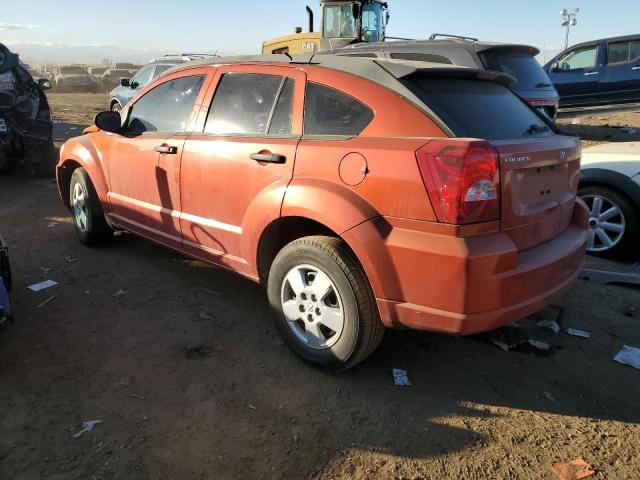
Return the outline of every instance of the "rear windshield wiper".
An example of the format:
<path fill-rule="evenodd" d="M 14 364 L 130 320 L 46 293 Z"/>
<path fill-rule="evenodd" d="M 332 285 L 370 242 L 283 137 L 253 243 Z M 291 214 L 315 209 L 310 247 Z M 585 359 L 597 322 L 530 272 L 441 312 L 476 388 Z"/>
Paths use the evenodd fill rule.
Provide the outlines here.
<path fill-rule="evenodd" d="M 548 126 L 533 124 L 531 124 L 527 129 L 525 132 L 526 135 L 534 135 L 534 134 L 546 132 L 550 130 Z"/>
<path fill-rule="evenodd" d="M 537 84 L 536 83 L 535 88 L 545 88 L 553 86 L 551 83 L 545 82 L 541 82 Z"/>

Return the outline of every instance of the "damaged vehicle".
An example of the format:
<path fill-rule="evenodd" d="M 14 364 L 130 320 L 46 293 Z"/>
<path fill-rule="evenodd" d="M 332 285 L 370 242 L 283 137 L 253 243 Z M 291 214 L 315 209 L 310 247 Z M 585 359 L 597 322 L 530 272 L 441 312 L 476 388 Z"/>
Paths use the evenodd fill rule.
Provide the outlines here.
<path fill-rule="evenodd" d="M 39 176 L 50 176 L 54 174 L 56 161 L 53 142 L 51 111 L 44 90 L 51 88 L 51 83 L 46 79 L 40 79 L 37 83 L 19 59 L 17 54 L 11 52 L 7 47 L 0 43 L 0 171 L 14 163 L 21 163 L 27 165 L 33 173 Z"/>
<path fill-rule="evenodd" d="M 56 69 L 53 80 L 55 89 L 61 92 L 74 92 L 78 91 L 85 92 L 99 92 L 102 88 L 102 84 L 100 80 L 88 73 L 86 67 L 79 65 L 63 65 Z"/>

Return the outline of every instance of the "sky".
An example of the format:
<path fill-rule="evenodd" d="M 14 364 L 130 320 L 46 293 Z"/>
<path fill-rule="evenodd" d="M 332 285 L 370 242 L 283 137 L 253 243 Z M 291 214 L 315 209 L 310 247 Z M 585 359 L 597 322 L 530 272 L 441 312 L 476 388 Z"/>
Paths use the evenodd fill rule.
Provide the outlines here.
<path fill-rule="evenodd" d="M 199 1 L 189 0 L 111 0 L 107 2 L 84 2 L 68 0 L 0 0 L 0 42 L 16 45 L 48 42 L 69 45 L 111 45 L 127 49 L 161 51 L 171 53 L 220 51 L 226 54 L 259 53 L 262 40 L 275 36 L 292 33 L 295 26 L 306 26 L 305 4 L 311 6 L 316 13 L 316 30 L 319 22 L 319 0 L 235 0 L 227 2 L 220 0 Z M 479 1 L 465 0 L 433 1 L 425 0 L 389 0 L 391 17 L 388 32 L 392 36 L 424 38 L 433 32 L 462 34 L 487 40 L 531 44 L 552 53 L 560 50 L 565 40 L 559 13 L 562 8 L 579 7 L 578 24 L 571 32 L 570 43 L 611 36 L 640 33 L 640 0 L 577 0 L 571 4 L 561 0 L 516 1 L 498 0 Z"/>

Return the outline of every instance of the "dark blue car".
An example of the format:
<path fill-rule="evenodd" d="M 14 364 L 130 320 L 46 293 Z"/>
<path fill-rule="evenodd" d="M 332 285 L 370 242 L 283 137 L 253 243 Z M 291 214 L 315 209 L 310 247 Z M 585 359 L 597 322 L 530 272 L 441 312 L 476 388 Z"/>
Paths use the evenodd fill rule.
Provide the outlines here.
<path fill-rule="evenodd" d="M 558 55 L 545 65 L 544 68 L 559 94 L 561 107 L 604 105 L 620 103 L 640 102 L 640 35 L 610 38 L 582 43 L 571 47 Z"/>

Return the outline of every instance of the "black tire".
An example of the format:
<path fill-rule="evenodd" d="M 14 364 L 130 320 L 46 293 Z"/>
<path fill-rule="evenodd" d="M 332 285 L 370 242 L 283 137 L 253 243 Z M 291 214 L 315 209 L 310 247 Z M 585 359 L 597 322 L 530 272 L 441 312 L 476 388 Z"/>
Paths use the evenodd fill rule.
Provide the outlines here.
<path fill-rule="evenodd" d="M 89 246 L 93 246 L 103 244 L 113 238 L 113 231 L 108 224 L 105 218 L 103 209 L 94 187 L 85 169 L 83 168 L 77 168 L 73 173 L 71 177 L 69 193 L 69 203 L 74 221 L 74 225 L 76 233 L 81 242 Z M 79 188 L 84 196 L 83 208 L 75 209 L 76 203 L 74 200 L 74 192 L 76 188 Z"/>
<path fill-rule="evenodd" d="M 593 201 L 592 197 L 600 197 L 618 207 L 624 220 L 624 232 L 618 241 L 611 247 L 605 250 L 597 251 L 588 251 L 592 254 L 607 258 L 618 259 L 624 259 L 636 255 L 640 250 L 640 220 L 639 207 L 635 207 L 626 195 L 612 188 L 604 186 L 590 186 L 579 189 L 578 194 L 591 207 Z M 619 217 L 616 217 L 619 223 Z"/>
<path fill-rule="evenodd" d="M 31 159 L 32 171 L 37 177 L 46 178 L 51 177 L 55 175 L 55 168 L 57 164 L 57 159 L 55 153 L 55 148 L 52 140 L 42 145 L 37 147 L 38 149 L 33 155 Z"/>
<path fill-rule="evenodd" d="M 293 352 L 309 363 L 320 368 L 333 371 L 346 369 L 352 367 L 366 358 L 377 348 L 383 336 L 385 329 L 379 318 L 374 296 L 363 269 L 342 240 L 337 238 L 322 236 L 313 236 L 299 239 L 285 246 L 277 255 L 270 269 L 267 288 L 270 304 L 275 314 L 276 325 L 284 341 Z M 315 349 L 304 343 L 296 334 L 284 314 L 281 299 L 283 285 L 286 275 L 293 269 L 302 265 L 308 265 L 321 270 L 333 283 L 341 300 L 343 316 L 343 327 L 339 336 L 332 345 L 322 349 Z M 306 326 L 305 320 L 299 320 Z"/>
<path fill-rule="evenodd" d="M 115 101 L 111 103 L 110 109 L 111 111 L 116 112 L 120 112 L 121 110 L 121 106 L 119 102 Z"/>

